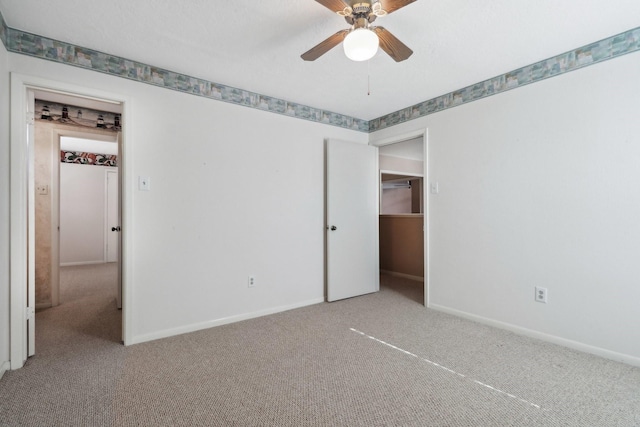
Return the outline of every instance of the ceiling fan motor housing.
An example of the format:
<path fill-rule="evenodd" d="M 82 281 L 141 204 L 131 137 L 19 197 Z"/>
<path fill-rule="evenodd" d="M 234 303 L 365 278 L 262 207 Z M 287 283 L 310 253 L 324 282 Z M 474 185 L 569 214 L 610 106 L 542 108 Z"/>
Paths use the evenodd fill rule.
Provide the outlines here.
<path fill-rule="evenodd" d="M 353 13 L 356 15 L 362 14 L 367 15 L 371 12 L 372 8 L 371 9 L 371 4 L 367 2 L 360 2 L 362 3 L 357 3 L 352 6 Z"/>
<path fill-rule="evenodd" d="M 358 20 L 364 19 L 371 23 L 377 18 L 377 16 L 371 3 L 367 2 L 359 2 L 352 5 L 352 7 L 348 7 L 345 11 L 350 13 L 344 15 L 346 22 L 354 26 L 354 28 L 364 28 L 360 25 L 355 25 Z M 380 3 L 378 2 L 374 2 L 374 5 Z"/>
<path fill-rule="evenodd" d="M 358 17 L 354 19 L 353 26 L 353 30 L 354 30 L 362 28 L 368 28 L 369 26 L 369 21 L 367 18 L 363 17 Z"/>

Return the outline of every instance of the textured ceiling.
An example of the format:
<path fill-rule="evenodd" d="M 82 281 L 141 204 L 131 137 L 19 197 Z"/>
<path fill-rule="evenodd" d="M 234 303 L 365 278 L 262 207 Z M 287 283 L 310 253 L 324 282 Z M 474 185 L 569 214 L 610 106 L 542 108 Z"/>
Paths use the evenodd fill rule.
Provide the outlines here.
<path fill-rule="evenodd" d="M 391 31 L 415 52 L 407 61 L 397 63 L 381 51 L 370 61 L 359 63 L 348 60 L 338 46 L 314 62 L 304 62 L 299 55 L 347 25 L 344 20 L 313 0 L 245 0 L 227 1 L 195 0 L 112 0 L 108 2 L 93 0 L 44 1 L 40 0 L 0 0 L 0 10 L 10 27 L 227 85 L 363 119 L 369 120 L 558 54 L 640 26 L 640 0 L 540 0 L 536 1 L 512 0 L 419 0 L 375 22 Z M 371 94 L 367 94 L 369 74 Z"/>

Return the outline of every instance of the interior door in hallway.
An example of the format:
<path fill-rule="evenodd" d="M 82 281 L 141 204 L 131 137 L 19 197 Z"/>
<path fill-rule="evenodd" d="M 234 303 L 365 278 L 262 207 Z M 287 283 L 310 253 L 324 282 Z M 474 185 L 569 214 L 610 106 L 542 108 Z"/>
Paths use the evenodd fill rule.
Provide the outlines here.
<path fill-rule="evenodd" d="M 106 237 L 106 262 L 116 262 L 118 270 L 116 283 L 117 289 L 117 308 L 122 309 L 122 261 L 121 250 L 122 246 L 121 229 L 122 220 L 121 209 L 121 192 L 120 169 L 106 171 L 107 188 L 106 195 Z M 120 153 L 122 153 L 122 140 L 121 133 L 118 133 L 117 139 L 118 149 L 118 157 L 121 159 Z"/>
<path fill-rule="evenodd" d="M 334 301 L 379 291 L 379 238 L 378 220 L 379 216 L 378 191 L 378 147 L 336 140 L 328 140 L 326 147 L 326 200 L 326 234 L 327 301 Z"/>
<path fill-rule="evenodd" d="M 107 228 L 106 233 L 107 237 L 106 242 L 106 262 L 117 262 L 118 260 L 119 223 L 118 212 L 118 172 L 115 170 L 107 170 L 105 174 L 106 176 L 106 185 L 107 189 L 106 194 L 106 224 Z"/>

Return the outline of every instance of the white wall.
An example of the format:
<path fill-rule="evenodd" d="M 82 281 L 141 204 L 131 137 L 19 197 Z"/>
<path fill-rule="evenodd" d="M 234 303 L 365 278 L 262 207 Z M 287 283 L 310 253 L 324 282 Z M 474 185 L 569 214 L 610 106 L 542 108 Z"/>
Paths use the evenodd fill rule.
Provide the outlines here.
<path fill-rule="evenodd" d="M 105 170 L 117 170 L 117 168 L 101 166 L 65 163 L 60 163 L 60 265 L 99 263 L 105 262 L 105 189 Z"/>
<path fill-rule="evenodd" d="M 440 194 L 430 196 L 430 301 L 433 306 L 607 356 L 640 364 L 640 331 L 638 324 L 640 231 L 640 80 L 636 77 L 640 66 L 640 53 L 635 53 L 380 131 L 372 135 L 372 141 L 429 127 L 429 181 L 439 181 Z M 548 304 L 534 303 L 534 286 L 548 287 Z"/>
<path fill-rule="evenodd" d="M 0 44 L 0 375 L 9 359 L 9 267 L 9 202 L 10 198 L 9 185 L 9 116 L 9 83 L 8 60 L 9 56 L 1 42 Z"/>
<path fill-rule="evenodd" d="M 130 255 L 133 295 L 133 341 L 141 341 L 209 325 L 232 317 L 264 312 L 322 300 L 324 295 L 323 274 L 323 145 L 326 137 L 367 143 L 366 134 L 202 98 L 22 55 L 10 54 L 11 69 L 18 72 L 132 96 L 132 123 L 124 123 L 133 130 L 127 143 L 132 149 L 133 175 L 126 184 L 133 193 L 133 222 L 126 231 L 131 236 L 134 253 Z M 151 177 L 151 192 L 137 191 L 138 175 Z M 251 289 L 246 286 L 249 274 L 256 276 L 257 286 Z"/>

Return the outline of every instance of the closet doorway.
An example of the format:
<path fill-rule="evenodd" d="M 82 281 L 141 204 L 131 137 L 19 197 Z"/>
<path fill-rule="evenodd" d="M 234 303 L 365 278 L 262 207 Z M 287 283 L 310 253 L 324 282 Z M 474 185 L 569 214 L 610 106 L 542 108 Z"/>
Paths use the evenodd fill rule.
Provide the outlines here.
<path fill-rule="evenodd" d="M 425 168 L 425 151 L 423 134 L 412 138 L 393 142 L 379 146 L 380 205 L 379 231 L 381 284 L 385 283 L 417 302 L 426 305 L 426 274 L 425 239 L 426 233 L 424 172 Z"/>

